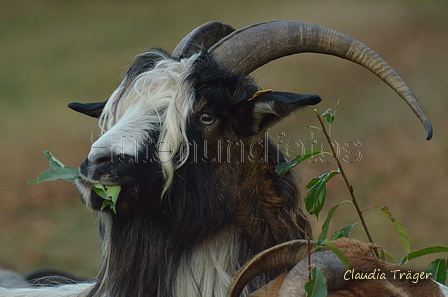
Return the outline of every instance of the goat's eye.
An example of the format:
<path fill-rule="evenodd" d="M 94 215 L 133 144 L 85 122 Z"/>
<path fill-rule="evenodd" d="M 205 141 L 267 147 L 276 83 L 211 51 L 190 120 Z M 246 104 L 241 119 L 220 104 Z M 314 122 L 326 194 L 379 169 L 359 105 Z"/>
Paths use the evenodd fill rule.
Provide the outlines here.
<path fill-rule="evenodd" d="M 205 125 L 210 125 L 216 122 L 216 118 L 210 114 L 204 113 L 205 114 L 201 114 L 199 120 L 200 118 L 201 123 Z"/>

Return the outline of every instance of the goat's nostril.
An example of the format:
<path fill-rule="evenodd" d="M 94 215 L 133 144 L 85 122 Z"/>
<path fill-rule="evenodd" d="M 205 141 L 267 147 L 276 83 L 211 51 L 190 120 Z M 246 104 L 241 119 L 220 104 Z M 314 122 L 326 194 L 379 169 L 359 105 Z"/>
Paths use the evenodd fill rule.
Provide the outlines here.
<path fill-rule="evenodd" d="M 102 156 L 98 157 L 97 158 L 92 161 L 97 164 L 109 162 L 112 162 L 112 156 L 110 155 L 106 156 Z"/>
<path fill-rule="evenodd" d="M 113 153 L 107 150 L 101 150 L 97 149 L 99 150 L 92 150 L 88 156 L 88 159 L 89 163 L 94 164 L 100 164 L 110 162 L 114 161 L 113 160 Z"/>

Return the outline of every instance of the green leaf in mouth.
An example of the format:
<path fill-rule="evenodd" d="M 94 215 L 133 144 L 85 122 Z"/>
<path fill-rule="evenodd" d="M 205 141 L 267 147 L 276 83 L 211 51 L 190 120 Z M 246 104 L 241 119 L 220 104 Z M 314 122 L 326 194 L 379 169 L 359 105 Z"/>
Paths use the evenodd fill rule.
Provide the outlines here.
<path fill-rule="evenodd" d="M 118 199 L 119 194 L 121 190 L 121 186 L 117 185 L 111 186 L 106 186 L 102 184 L 98 183 L 97 184 L 93 184 L 93 188 L 96 194 L 102 198 L 104 199 L 101 209 L 102 210 L 108 206 L 110 207 L 112 211 L 116 214 L 116 203 Z"/>
<path fill-rule="evenodd" d="M 81 178 L 78 169 L 70 166 L 66 166 L 60 161 L 48 150 L 44 150 L 44 155 L 49 162 L 50 169 L 47 170 L 40 174 L 37 179 L 31 180 L 27 182 L 30 184 L 37 184 L 43 181 L 54 181 L 60 179 L 70 182 L 75 182 L 75 180 Z M 117 185 L 107 186 L 98 183 L 93 185 L 93 189 L 97 195 L 104 199 L 104 201 L 101 207 L 103 211 L 105 207 L 109 206 L 114 213 L 116 213 L 116 207 L 115 207 L 119 194 L 121 190 L 121 186 Z"/>

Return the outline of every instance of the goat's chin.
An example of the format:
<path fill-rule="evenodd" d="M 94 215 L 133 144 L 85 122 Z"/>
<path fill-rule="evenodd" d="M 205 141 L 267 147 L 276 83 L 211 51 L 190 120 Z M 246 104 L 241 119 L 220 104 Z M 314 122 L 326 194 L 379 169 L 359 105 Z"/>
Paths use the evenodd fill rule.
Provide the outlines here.
<path fill-rule="evenodd" d="M 88 208 L 95 211 L 101 210 L 101 207 L 104 200 L 95 193 L 93 189 L 93 183 L 90 181 L 83 179 L 80 179 L 76 180 L 76 185 L 79 193 L 83 202 L 86 206 Z"/>
<path fill-rule="evenodd" d="M 125 183 L 122 183 L 108 179 L 91 180 L 85 178 L 81 175 L 80 179 L 76 180 L 76 185 L 82 200 L 86 207 L 94 211 L 100 211 L 116 215 L 117 214 L 124 214 L 135 213 L 136 208 L 142 210 L 144 208 L 148 208 L 148 204 L 144 202 L 149 199 L 138 199 L 142 191 L 142 188 L 129 182 Z M 104 186 L 120 186 L 121 188 L 116 202 L 114 205 L 114 210 L 108 206 L 104 206 L 104 198 L 100 197 L 95 191 L 93 186 L 97 184 L 100 184 Z M 151 202 L 153 203 L 149 206 L 155 213 L 165 212 L 164 207 L 162 207 L 162 202 L 158 198 Z M 154 188 L 144 189 L 147 193 L 153 193 L 155 197 L 160 197 L 161 189 L 160 185 L 155 185 Z"/>

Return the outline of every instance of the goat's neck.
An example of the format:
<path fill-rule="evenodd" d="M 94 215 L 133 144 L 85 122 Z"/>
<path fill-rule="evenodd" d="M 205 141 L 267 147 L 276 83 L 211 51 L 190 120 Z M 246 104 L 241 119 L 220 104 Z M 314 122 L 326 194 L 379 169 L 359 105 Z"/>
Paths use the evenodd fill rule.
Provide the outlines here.
<path fill-rule="evenodd" d="M 181 253 L 172 247 L 168 239 L 163 236 L 162 230 L 135 230 L 143 227 L 130 225 L 119 232 L 111 231 L 106 218 L 106 236 L 110 240 L 105 240 L 104 255 L 105 260 L 96 287 L 89 296 L 112 296 L 116 297 L 139 296 L 162 296 L 166 297 L 191 296 L 224 297 L 231 279 L 244 260 L 253 255 L 248 255 L 235 228 L 225 227 L 216 234 L 195 245 L 191 250 Z M 120 238 L 114 237 L 114 233 L 118 233 Z"/>
<path fill-rule="evenodd" d="M 191 254 L 186 254 L 182 257 L 177 274 L 175 286 L 175 296 L 200 296 L 225 297 L 229 284 L 239 268 L 245 261 L 253 256 L 245 246 L 240 234 L 234 228 L 226 227 L 217 234 L 207 239 L 203 242 L 195 247 Z M 267 278 L 271 279 L 272 276 L 265 275 L 256 278 L 250 282 L 240 296 L 247 296 L 249 292 L 253 291 L 269 281 Z"/>
<path fill-rule="evenodd" d="M 190 254 L 185 254 L 182 258 L 177 272 L 177 276 L 175 284 L 175 296 L 207 296 L 222 297 L 226 296 L 226 291 L 232 277 L 238 268 L 239 248 L 235 232 L 232 229 L 228 228 L 216 235 L 207 239 L 196 247 Z"/>
<path fill-rule="evenodd" d="M 108 296 L 121 297 L 134 296 L 138 297 L 143 296 L 173 296 L 168 286 L 171 282 L 169 272 L 169 266 L 173 266 L 176 261 L 171 253 L 165 249 L 169 240 L 164 236 L 162 230 L 153 225 L 149 224 L 147 220 L 128 220 L 120 218 L 118 215 L 112 218 L 109 214 L 99 213 L 100 220 L 104 227 L 104 231 L 103 264 L 95 287 L 89 295 L 96 297 Z"/>

